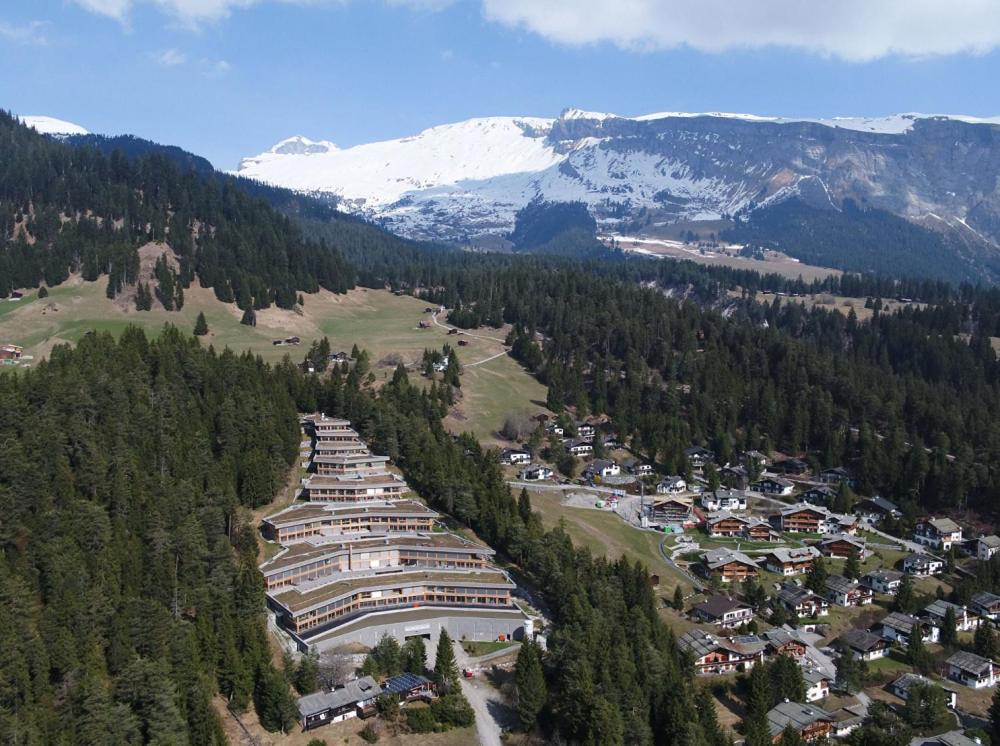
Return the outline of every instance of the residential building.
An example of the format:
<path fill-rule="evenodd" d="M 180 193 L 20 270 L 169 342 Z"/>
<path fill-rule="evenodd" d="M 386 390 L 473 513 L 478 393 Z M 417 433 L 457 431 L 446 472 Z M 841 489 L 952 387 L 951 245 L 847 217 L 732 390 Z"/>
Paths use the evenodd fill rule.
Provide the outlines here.
<path fill-rule="evenodd" d="M 500 463 L 508 465 L 525 465 L 530 464 L 531 459 L 531 455 L 528 451 L 520 449 L 504 448 L 501 454 Z"/>
<path fill-rule="evenodd" d="M 938 627 L 941 627 L 949 608 L 955 616 L 956 629 L 961 632 L 973 631 L 978 628 L 981 622 L 981 618 L 966 607 L 951 603 L 942 599 L 937 599 L 924 608 L 922 615 Z"/>
<path fill-rule="evenodd" d="M 742 581 L 749 577 L 755 577 L 759 570 L 757 563 L 745 554 L 735 551 L 724 549 L 713 549 L 702 555 L 700 568 L 703 574 L 707 576 L 718 575 L 723 582 Z"/>
<path fill-rule="evenodd" d="M 317 415 L 306 416 L 305 421 L 311 425 L 314 435 L 319 439 L 332 435 L 340 433 L 353 433 L 353 437 L 358 438 L 357 434 L 353 429 L 350 421 L 346 419 L 329 417 L 321 413 Z"/>
<path fill-rule="evenodd" d="M 910 742 L 909 746 L 981 746 L 981 739 L 974 739 L 967 736 L 960 730 L 954 730 L 934 736 L 920 736 L 913 738 Z"/>
<path fill-rule="evenodd" d="M 10 365 L 22 359 L 23 354 L 23 348 L 20 346 L 12 344 L 4 344 L 0 346 L 0 361 L 11 361 Z"/>
<path fill-rule="evenodd" d="M 685 450 L 685 456 L 693 469 L 702 469 L 707 463 L 714 462 L 715 458 L 715 454 L 711 451 L 700 446 L 693 446 Z"/>
<path fill-rule="evenodd" d="M 854 536 L 850 534 L 843 533 L 833 535 L 825 538 L 819 542 L 818 549 L 823 556 L 842 559 L 855 555 L 862 560 L 870 554 L 866 548 L 866 543 L 864 538 Z"/>
<path fill-rule="evenodd" d="M 359 504 L 298 503 L 262 520 L 262 531 L 266 538 L 284 545 L 320 536 L 329 537 L 358 536 L 402 532 L 430 532 L 439 514 L 416 501 L 404 500 L 393 502 L 375 502 Z"/>
<path fill-rule="evenodd" d="M 841 466 L 825 469 L 819 473 L 819 480 L 825 484 L 834 484 L 838 485 L 845 482 L 849 487 L 854 487 L 854 480 L 852 475 L 849 470 Z"/>
<path fill-rule="evenodd" d="M 725 489 L 720 489 L 713 492 L 703 492 L 700 496 L 700 503 L 703 508 L 710 511 L 727 511 L 731 512 L 746 511 L 747 507 L 747 497 L 744 492 Z"/>
<path fill-rule="evenodd" d="M 606 459 L 595 459 L 587 465 L 583 473 L 583 477 L 590 480 L 597 479 L 601 479 L 620 475 L 621 469 L 619 465 L 612 460 Z"/>
<path fill-rule="evenodd" d="M 939 638 L 939 629 L 929 621 L 919 619 L 911 615 L 899 612 L 892 612 L 882 619 L 875 628 L 882 637 L 903 647 L 908 646 L 910 637 L 914 634 L 914 630 L 920 629 L 922 641 L 926 643 L 936 643 Z"/>
<path fill-rule="evenodd" d="M 582 439 L 591 440 L 595 437 L 596 429 L 594 425 L 585 422 L 583 423 L 578 423 L 576 428 L 577 430 L 577 436 Z"/>
<path fill-rule="evenodd" d="M 829 695 L 831 684 L 830 677 L 820 669 L 816 668 L 805 668 L 802 673 L 807 688 L 806 693 L 806 702 L 815 702 L 823 699 Z"/>
<path fill-rule="evenodd" d="M 764 556 L 766 570 L 784 576 L 789 576 L 807 572 L 812 566 L 814 560 L 820 556 L 820 552 L 814 546 L 799 548 L 780 548 L 772 550 Z"/>
<path fill-rule="evenodd" d="M 744 529 L 744 534 L 745 538 L 751 541 L 762 542 L 773 542 L 782 541 L 783 538 L 779 532 L 773 528 L 769 522 L 758 518 L 750 518 Z"/>
<path fill-rule="evenodd" d="M 873 602 L 873 594 L 870 588 L 861 585 L 855 580 L 851 580 L 839 575 L 830 575 L 826 581 L 826 597 L 833 604 L 846 607 L 868 605 Z"/>
<path fill-rule="evenodd" d="M 779 517 L 780 529 L 784 532 L 807 533 L 823 533 L 831 514 L 824 508 L 801 503 L 782 509 Z"/>
<path fill-rule="evenodd" d="M 722 595 L 710 597 L 701 603 L 694 606 L 691 610 L 692 616 L 705 622 L 726 627 L 735 627 L 752 620 L 754 616 L 752 608 L 747 604 L 734 598 Z"/>
<path fill-rule="evenodd" d="M 808 463 L 798 458 L 792 457 L 777 461 L 771 465 L 771 470 L 777 474 L 794 475 L 801 475 L 807 472 L 809 468 Z"/>
<path fill-rule="evenodd" d="M 811 487 L 799 495 L 799 499 L 807 503 L 814 505 L 825 506 L 829 505 L 837 494 L 836 490 L 825 484 Z"/>
<path fill-rule="evenodd" d="M 829 610 L 829 602 L 824 598 L 816 594 L 809 589 L 792 584 L 785 584 L 776 596 L 778 602 L 784 606 L 787 610 L 792 611 L 799 617 L 817 617 L 826 615 Z"/>
<path fill-rule="evenodd" d="M 741 463 L 747 466 L 754 464 L 759 468 L 767 467 L 770 463 L 770 460 L 767 455 L 757 450 L 750 449 L 744 452 L 740 455 L 739 459 Z"/>
<path fill-rule="evenodd" d="M 686 498 L 672 497 L 654 502 L 651 509 L 651 517 L 653 521 L 661 525 L 670 525 L 694 528 L 700 521 L 694 510 L 692 501 Z"/>
<path fill-rule="evenodd" d="M 678 648 L 692 656 L 696 673 L 703 675 L 717 675 L 746 670 L 763 661 L 766 647 L 765 643 L 761 642 L 741 644 L 734 639 L 724 639 L 703 631 L 695 629 L 683 634 L 678 640 Z"/>
<path fill-rule="evenodd" d="M 552 469 L 543 465 L 532 465 L 520 471 L 520 479 L 524 481 L 538 481 L 551 479 L 554 473 Z"/>
<path fill-rule="evenodd" d="M 622 461 L 622 467 L 630 474 L 640 477 L 644 477 L 652 475 L 654 471 L 651 464 L 641 461 L 633 457 L 629 457 Z"/>
<path fill-rule="evenodd" d="M 771 738 L 774 743 L 780 743 L 785 729 L 789 727 L 794 729 L 804 741 L 809 742 L 829 737 L 833 726 L 833 716 L 813 703 L 805 704 L 794 702 L 782 702 L 771 709 L 767 714 L 768 727 Z"/>
<path fill-rule="evenodd" d="M 371 676 L 366 676 L 351 681 L 331 691 L 319 692 L 302 697 L 297 700 L 297 705 L 303 730 L 307 730 L 359 716 L 363 717 L 373 713 L 376 700 L 382 693 L 382 689 Z"/>
<path fill-rule="evenodd" d="M 774 655 L 785 655 L 800 661 L 806 657 L 807 649 L 805 643 L 794 634 L 784 629 L 776 628 L 762 632 L 760 636 L 767 643 L 769 652 Z"/>
<path fill-rule="evenodd" d="M 405 703 L 420 699 L 428 699 L 435 696 L 435 684 L 425 676 L 408 672 L 387 678 L 382 685 L 382 695 L 395 695 L 401 703 Z"/>
<path fill-rule="evenodd" d="M 728 465 L 719 470 L 718 475 L 722 484 L 734 489 L 744 490 L 748 487 L 750 480 L 750 476 L 748 470 L 742 466 L 732 466 Z"/>
<path fill-rule="evenodd" d="M 578 457 L 583 457 L 590 456 L 593 451 L 593 446 L 591 442 L 581 438 L 570 439 L 565 442 L 565 449 L 571 454 Z"/>
<path fill-rule="evenodd" d="M 914 530 L 913 539 L 918 543 L 931 547 L 940 551 L 949 551 L 953 545 L 962 543 L 962 528 L 950 518 L 927 518 L 918 522 Z"/>
<path fill-rule="evenodd" d="M 944 561 L 936 557 L 921 553 L 915 553 L 907 556 L 903 562 L 903 569 L 904 573 L 920 577 L 930 576 L 939 574 L 944 571 L 945 563 Z"/>
<path fill-rule="evenodd" d="M 784 496 L 793 494 L 795 484 L 781 477 L 775 477 L 767 476 L 759 480 L 754 484 L 754 488 L 759 492 L 775 495 L 780 495 Z"/>
<path fill-rule="evenodd" d="M 392 474 L 359 477 L 339 476 L 325 476 L 313 475 L 303 481 L 303 497 L 310 502 L 351 502 L 392 500 L 403 496 L 409 489 L 405 482 Z"/>
<path fill-rule="evenodd" d="M 853 510 L 855 514 L 871 523 L 877 523 L 886 518 L 898 518 L 903 514 L 896 504 L 881 497 L 874 497 L 870 498 L 864 498 L 855 503 Z"/>
<path fill-rule="evenodd" d="M 515 587 L 505 574 L 497 570 L 469 571 L 408 570 L 401 572 L 355 576 L 333 576 L 335 580 L 281 588 L 267 595 L 280 624 L 297 636 L 325 630 L 367 613 L 410 608 L 417 606 L 513 608 L 511 590 Z"/>
<path fill-rule="evenodd" d="M 910 687 L 918 685 L 925 685 L 936 686 L 944 691 L 948 700 L 948 707 L 954 709 L 957 703 L 957 692 L 953 689 L 941 685 L 937 682 L 927 678 L 919 674 L 911 672 L 907 672 L 902 674 L 889 685 L 890 692 L 904 701 L 908 700 Z"/>
<path fill-rule="evenodd" d="M 369 454 L 370 452 L 366 445 L 359 440 L 338 441 L 340 442 L 328 441 L 318 442 L 314 444 L 313 451 L 315 456 L 334 455 L 350 455 L 354 454 L 363 455 Z"/>
<path fill-rule="evenodd" d="M 451 533 L 433 532 L 429 533 L 399 533 L 369 538 L 347 537 L 315 537 L 290 545 L 259 566 L 265 581 L 265 590 L 272 591 L 284 587 L 316 582 L 326 577 L 346 573 L 372 573 L 396 571 L 402 568 L 463 569 L 485 569 L 495 554 L 494 550 Z"/>
<path fill-rule="evenodd" d="M 386 476 L 389 458 L 385 456 L 376 456 L 368 453 L 366 454 L 323 454 L 313 456 L 312 460 L 317 476 L 345 476 L 350 477 L 373 476 Z"/>
<path fill-rule="evenodd" d="M 679 476 L 668 476 L 657 484 L 656 490 L 657 494 L 663 494 L 676 495 L 681 494 L 687 491 L 687 485 L 685 480 Z"/>
<path fill-rule="evenodd" d="M 1000 549 L 1000 538 L 996 535 L 990 535 L 977 538 L 975 545 L 975 554 L 977 558 L 982 561 L 989 561 Z"/>
<path fill-rule="evenodd" d="M 723 511 L 709 514 L 706 518 L 705 523 L 706 532 L 711 536 L 734 537 L 742 536 L 749 523 L 749 519 L 745 517 L 735 515 L 727 511 Z"/>
<path fill-rule="evenodd" d="M 874 592 L 891 595 L 895 595 L 902 581 L 903 573 L 895 570 L 887 569 L 878 569 L 865 574 L 861 579 L 862 583 L 873 590 Z"/>
<path fill-rule="evenodd" d="M 852 628 L 843 633 L 835 642 L 837 647 L 857 660 L 872 661 L 886 656 L 888 652 L 890 643 L 883 637 L 862 629 Z"/>
<path fill-rule="evenodd" d="M 971 607 L 973 612 L 984 618 L 988 619 L 995 622 L 1000 618 L 1000 596 L 987 592 L 981 592 L 974 595 L 971 600 Z"/>
<path fill-rule="evenodd" d="M 991 660 L 969 652 L 962 651 L 954 653 L 946 662 L 946 676 L 950 679 L 972 688 L 994 687 L 1000 680 L 1000 666 Z"/>
<path fill-rule="evenodd" d="M 563 427 L 556 422 L 552 422 L 547 425 L 545 429 L 548 434 L 555 435 L 561 437 L 565 435 L 565 431 Z"/>

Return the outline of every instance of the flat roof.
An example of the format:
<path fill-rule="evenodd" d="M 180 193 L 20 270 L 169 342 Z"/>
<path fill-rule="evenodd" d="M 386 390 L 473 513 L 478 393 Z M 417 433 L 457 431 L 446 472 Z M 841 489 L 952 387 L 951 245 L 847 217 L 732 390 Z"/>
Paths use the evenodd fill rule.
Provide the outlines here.
<path fill-rule="evenodd" d="M 362 552 L 386 548 L 422 548 L 493 555 L 494 550 L 451 533 L 441 532 L 429 533 L 423 532 L 401 533 L 374 538 L 362 537 L 354 539 L 341 537 L 315 538 L 292 545 L 271 559 L 261 564 L 260 568 L 265 575 L 331 555 L 335 555 L 349 551 Z"/>
<path fill-rule="evenodd" d="M 390 457 L 375 455 L 371 453 L 353 453 L 319 454 L 313 457 L 313 461 L 319 463 L 355 463 L 372 462 L 387 463 Z"/>
<path fill-rule="evenodd" d="M 516 587 L 503 573 L 496 570 L 470 571 L 445 571 L 422 570 L 418 571 L 394 571 L 356 576 L 319 584 L 305 591 L 296 587 L 284 588 L 269 594 L 272 599 L 293 613 L 305 611 L 314 606 L 326 603 L 361 590 L 392 589 L 430 584 L 443 584 L 458 587 L 469 587 L 482 586 L 512 588 Z"/>
<path fill-rule="evenodd" d="M 405 482 L 392 473 L 358 477 L 353 476 L 339 475 L 328 476 L 312 475 L 305 481 L 304 485 L 307 489 L 315 487 L 353 487 L 366 488 L 385 486 L 407 486 Z"/>
<path fill-rule="evenodd" d="M 323 451 L 334 451 L 355 452 L 360 451 L 368 452 L 368 448 L 366 444 L 359 439 L 344 441 L 319 441 L 314 445 L 314 450 L 318 452 Z"/>
<path fill-rule="evenodd" d="M 288 525 L 326 518 L 342 519 L 370 515 L 412 517 L 436 517 L 440 514 L 421 503 L 413 500 L 401 500 L 397 501 L 373 501 L 362 504 L 329 504 L 318 502 L 308 502 L 295 504 L 263 520 L 273 526 Z"/>

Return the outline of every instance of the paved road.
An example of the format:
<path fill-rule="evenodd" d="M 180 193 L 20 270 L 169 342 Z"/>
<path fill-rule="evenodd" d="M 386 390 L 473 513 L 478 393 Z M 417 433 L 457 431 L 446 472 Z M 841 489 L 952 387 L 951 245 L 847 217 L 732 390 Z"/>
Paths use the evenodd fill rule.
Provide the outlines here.
<path fill-rule="evenodd" d="M 594 486 L 574 484 L 563 484 L 546 481 L 528 481 L 508 480 L 508 484 L 513 487 L 521 488 L 525 488 L 529 490 L 546 491 L 573 491 L 577 492 L 586 491 L 618 495 L 623 491 L 619 488 L 617 489 L 601 486 Z"/>

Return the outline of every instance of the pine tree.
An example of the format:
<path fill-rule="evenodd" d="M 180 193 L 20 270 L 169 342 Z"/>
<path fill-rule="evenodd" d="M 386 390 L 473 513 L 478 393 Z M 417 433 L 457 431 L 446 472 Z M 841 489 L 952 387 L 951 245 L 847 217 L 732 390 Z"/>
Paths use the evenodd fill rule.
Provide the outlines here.
<path fill-rule="evenodd" d="M 407 672 L 422 675 L 426 666 L 426 649 L 423 637 L 410 637 L 404 644 L 402 648 L 402 669 Z"/>
<path fill-rule="evenodd" d="M 679 583 L 675 588 L 673 595 L 672 607 L 678 611 L 683 611 L 684 607 L 684 596 L 683 589 Z"/>
<path fill-rule="evenodd" d="M 204 336 L 209 333 L 209 329 L 206 318 L 203 312 L 199 312 L 196 321 L 193 332 L 194 336 Z"/>
<path fill-rule="evenodd" d="M 526 488 L 522 488 L 518 500 L 518 512 L 522 522 L 527 526 L 531 522 L 532 514 L 532 508 L 530 498 Z"/>
<path fill-rule="evenodd" d="M 255 311 L 251 308 L 247 308 L 242 315 L 240 323 L 247 326 L 256 327 L 256 316 Z"/>
<path fill-rule="evenodd" d="M 1000 744 L 1000 687 L 994 691 L 989 711 L 990 727 L 991 743 Z"/>
<path fill-rule="evenodd" d="M 532 641 L 525 641 L 522 645 L 517 658 L 515 678 L 516 688 L 518 718 L 522 729 L 529 732 L 535 725 L 538 715 L 547 700 L 547 689 L 538 647 Z"/>
<path fill-rule="evenodd" d="M 858 554 L 857 552 L 851 552 L 846 561 L 845 564 L 843 573 L 845 578 L 856 580 L 860 578 L 861 574 L 861 565 Z"/>
<path fill-rule="evenodd" d="M 780 746 L 804 746 L 805 742 L 800 733 L 792 724 L 788 724 L 783 730 L 780 741 Z"/>
<path fill-rule="evenodd" d="M 813 561 L 806 578 L 806 586 L 811 590 L 819 594 L 825 594 L 825 586 L 828 575 L 825 560 L 821 557 L 816 557 Z"/>
<path fill-rule="evenodd" d="M 925 647 L 923 639 L 923 628 L 918 624 L 914 626 L 909 636 L 907 646 L 907 659 L 911 666 L 917 671 L 924 674 L 929 673 L 932 666 L 932 662 L 929 654 Z"/>
<path fill-rule="evenodd" d="M 459 683 L 459 674 L 450 636 L 446 630 L 442 629 L 439 638 L 436 653 L 433 679 L 439 690 L 445 694 L 457 688 Z"/>
<path fill-rule="evenodd" d="M 957 646 L 958 642 L 958 636 L 956 614 L 952 606 L 947 606 L 940 629 L 940 644 L 947 648 L 953 648 Z"/>
<path fill-rule="evenodd" d="M 1000 651 L 998 651 L 996 635 L 992 628 L 987 624 L 982 624 L 976 630 L 973 641 L 974 651 L 976 654 L 989 659 L 995 659 Z"/>
<path fill-rule="evenodd" d="M 904 613 L 911 613 L 916 607 L 917 600 L 916 600 L 911 576 L 908 574 L 904 574 L 896 593 L 893 605 L 895 610 Z"/>

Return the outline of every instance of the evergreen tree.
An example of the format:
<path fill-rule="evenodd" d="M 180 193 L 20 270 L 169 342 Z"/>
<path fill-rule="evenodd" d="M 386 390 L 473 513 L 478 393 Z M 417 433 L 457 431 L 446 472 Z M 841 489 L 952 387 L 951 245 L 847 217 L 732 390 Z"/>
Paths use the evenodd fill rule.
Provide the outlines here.
<path fill-rule="evenodd" d="M 287 732 L 295 725 L 298 719 L 297 705 L 289 690 L 288 684 L 283 674 L 268 663 L 263 665 L 254 690 L 254 704 L 260 722 L 266 730 Z"/>
<path fill-rule="evenodd" d="M 911 575 L 904 574 L 896 593 L 893 604 L 894 609 L 902 613 L 912 613 L 917 607 L 918 602 L 915 596 Z"/>
<path fill-rule="evenodd" d="M 242 315 L 240 323 L 247 326 L 256 327 L 256 314 L 253 308 L 247 308 Z"/>
<path fill-rule="evenodd" d="M 958 636 L 956 616 L 953 606 L 947 606 L 940 629 L 940 636 L 939 640 L 941 645 L 947 648 L 953 648 L 957 646 L 958 642 Z"/>
<path fill-rule="evenodd" d="M 910 664 L 917 672 L 925 674 L 930 673 L 933 666 L 933 662 L 924 644 L 923 637 L 923 629 L 917 624 L 909 636 L 907 646 L 907 659 Z"/>
<path fill-rule="evenodd" d="M 793 725 L 790 724 L 786 726 L 781 735 L 780 742 L 780 746 L 804 746 L 805 742 L 800 733 Z"/>
<path fill-rule="evenodd" d="M 403 644 L 401 652 L 401 666 L 403 671 L 409 672 L 420 675 L 423 675 L 426 665 L 426 649 L 424 641 L 422 637 L 411 637 Z"/>
<path fill-rule="evenodd" d="M 522 488 L 518 500 L 518 513 L 523 523 L 528 526 L 532 519 L 532 508 L 530 498 L 526 488 Z"/>
<path fill-rule="evenodd" d="M 1000 688 L 994 690 L 989 711 L 990 731 L 991 743 L 1000 743 Z"/>
<path fill-rule="evenodd" d="M 194 336 L 204 336 L 209 333 L 209 329 L 206 318 L 203 312 L 199 312 L 196 321 L 193 332 Z"/>
<path fill-rule="evenodd" d="M 860 691 L 863 686 L 865 674 L 862 662 L 856 659 L 847 648 L 841 650 L 835 661 L 836 665 L 837 681 L 840 687 L 850 694 Z"/>
<path fill-rule="evenodd" d="M 998 648 L 996 635 L 992 628 L 986 624 L 982 624 L 976 630 L 974 634 L 973 647 L 976 654 L 989 659 L 995 659 L 1000 653 L 1000 648 Z"/>
<path fill-rule="evenodd" d="M 436 651 L 433 679 L 439 690 L 446 694 L 457 688 L 459 683 L 459 674 L 451 639 L 446 630 L 442 629 L 440 634 Z"/>
<path fill-rule="evenodd" d="M 681 585 L 678 583 L 675 587 L 673 595 L 672 606 L 676 611 L 683 611 L 684 607 L 684 594 Z"/>
<path fill-rule="evenodd" d="M 517 658 L 515 677 L 517 710 L 519 722 L 523 730 L 529 731 L 534 727 L 539 713 L 544 705 L 547 698 L 547 688 L 541 662 L 540 652 L 537 646 L 531 641 L 525 641 L 522 645 Z"/>
<path fill-rule="evenodd" d="M 846 561 L 845 564 L 843 573 L 845 578 L 856 580 L 861 577 L 861 563 L 857 552 L 851 552 Z"/>
<path fill-rule="evenodd" d="M 807 573 L 806 580 L 806 585 L 809 589 L 818 594 L 823 595 L 826 593 L 825 586 L 828 575 L 825 560 L 821 557 L 816 557 L 813 561 Z"/>

